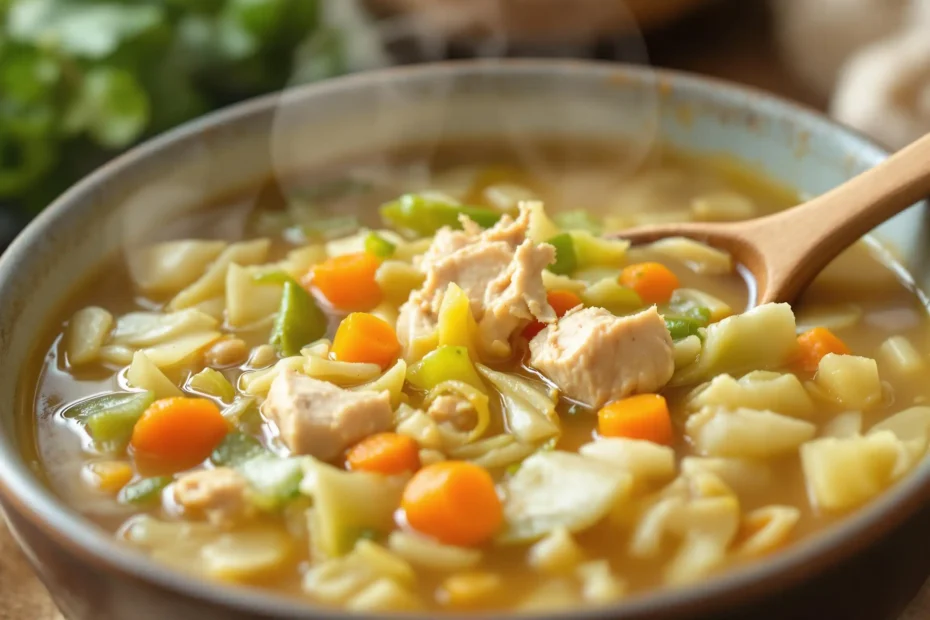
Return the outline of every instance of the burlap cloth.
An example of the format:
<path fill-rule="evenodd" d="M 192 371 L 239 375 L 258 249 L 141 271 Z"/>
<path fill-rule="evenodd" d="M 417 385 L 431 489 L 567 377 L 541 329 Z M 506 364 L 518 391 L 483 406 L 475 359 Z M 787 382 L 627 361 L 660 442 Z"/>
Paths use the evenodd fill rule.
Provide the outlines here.
<path fill-rule="evenodd" d="M 731 0 L 688 19 L 672 28 L 646 37 L 652 63 L 711 75 L 749 84 L 822 108 L 826 103 L 815 94 L 803 89 L 789 77 L 775 55 L 769 34 L 770 20 L 760 3 Z M 61 616 L 43 586 L 34 576 L 27 562 L 8 533 L 4 524 L 0 520 L 0 620 L 61 620 Z M 927 620 L 930 616 L 930 583 L 927 584 L 901 620 Z"/>

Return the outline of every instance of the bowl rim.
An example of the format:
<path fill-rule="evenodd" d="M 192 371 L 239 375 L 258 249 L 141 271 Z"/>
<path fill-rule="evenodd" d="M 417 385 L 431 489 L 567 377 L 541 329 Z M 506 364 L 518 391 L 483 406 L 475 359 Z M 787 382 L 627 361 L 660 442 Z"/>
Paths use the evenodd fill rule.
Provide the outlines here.
<path fill-rule="evenodd" d="M 597 61 L 557 59 L 497 59 L 449 61 L 393 68 L 345 76 L 254 98 L 202 116 L 146 141 L 100 167 L 64 193 L 35 218 L 0 257 L 0 296 L 11 284 L 18 266 L 31 260 L 30 249 L 67 210 L 86 201 L 101 184 L 158 154 L 162 149 L 267 113 L 283 96 L 309 98 L 338 90 L 351 90 L 375 79 L 427 79 L 433 75 L 462 75 L 474 72 L 521 73 L 585 72 L 592 80 L 625 78 L 703 93 L 714 91 L 763 117 L 782 116 L 837 136 L 873 164 L 887 156 L 889 151 L 870 139 L 808 107 L 751 87 L 680 71 Z M 930 460 L 925 460 L 918 469 L 866 506 L 818 534 L 798 542 L 771 557 L 716 575 L 689 586 L 645 592 L 607 607 L 545 613 L 534 617 L 565 620 L 605 618 L 640 620 L 690 616 L 712 612 L 760 597 L 774 587 L 787 587 L 840 562 L 886 534 L 916 511 L 930 493 Z M 115 572 L 128 579 L 217 606 L 263 617 L 318 619 L 353 616 L 342 610 L 321 607 L 251 588 L 190 579 L 186 575 L 158 563 L 94 526 L 59 498 L 38 479 L 21 454 L 16 437 L 0 431 L 0 499 L 69 553 L 105 572 Z M 426 615 L 391 615 L 391 617 L 422 620 Z M 496 613 L 486 618 L 514 618 L 514 613 Z M 467 618 L 465 614 L 443 614 L 449 618 Z M 8 313 L 7 306 L 1 307 L 0 314 Z"/>

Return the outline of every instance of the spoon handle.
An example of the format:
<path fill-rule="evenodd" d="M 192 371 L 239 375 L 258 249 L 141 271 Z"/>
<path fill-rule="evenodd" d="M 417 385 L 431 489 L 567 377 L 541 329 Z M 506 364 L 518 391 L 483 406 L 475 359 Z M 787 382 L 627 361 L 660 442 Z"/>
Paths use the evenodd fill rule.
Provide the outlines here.
<path fill-rule="evenodd" d="M 874 167 L 836 188 L 796 208 L 744 223 L 741 231 L 766 258 L 764 285 L 759 288 L 761 295 L 760 303 L 793 299 L 825 267 L 845 249 L 884 221 L 930 195 L 930 134 L 927 134 Z"/>

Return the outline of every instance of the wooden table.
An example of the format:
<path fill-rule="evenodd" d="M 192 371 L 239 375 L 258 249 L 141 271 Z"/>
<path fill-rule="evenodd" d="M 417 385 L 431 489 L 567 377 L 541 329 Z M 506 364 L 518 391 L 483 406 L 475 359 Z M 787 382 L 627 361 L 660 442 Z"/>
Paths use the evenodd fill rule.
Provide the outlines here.
<path fill-rule="evenodd" d="M 797 84 L 780 64 L 769 33 L 770 23 L 761 3 L 738 0 L 705 10 L 671 27 L 648 36 L 647 43 L 651 64 L 702 73 L 759 87 L 822 109 L 825 103 Z M 2 524 L 0 524 L 0 620 L 61 620 L 60 615 L 43 587 L 32 574 L 31 570 Z M 921 620 L 930 617 L 930 587 L 928 585 L 901 620 Z"/>

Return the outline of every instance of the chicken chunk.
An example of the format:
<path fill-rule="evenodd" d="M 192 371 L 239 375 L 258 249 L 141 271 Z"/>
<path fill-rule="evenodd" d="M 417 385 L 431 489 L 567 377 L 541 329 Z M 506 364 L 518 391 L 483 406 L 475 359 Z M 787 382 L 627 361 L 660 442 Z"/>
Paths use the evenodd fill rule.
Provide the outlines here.
<path fill-rule="evenodd" d="M 409 359 L 416 343 L 435 330 L 443 298 L 450 284 L 454 283 L 464 290 L 470 302 L 472 313 L 479 325 L 479 344 L 482 351 L 496 357 L 510 355 L 510 336 L 535 319 L 547 323 L 555 320 L 555 313 L 547 301 L 542 278 L 542 271 L 555 260 L 555 248 L 548 244 L 537 244 L 526 238 L 530 215 L 530 209 L 523 207 L 517 220 L 505 215 L 494 227 L 485 231 L 466 218 L 462 218 L 463 230 L 441 229 L 418 265 L 426 277 L 422 288 L 412 292 L 407 302 L 401 307 L 397 333 Z"/>
<path fill-rule="evenodd" d="M 347 390 L 335 385 L 292 372 L 284 372 L 275 378 L 262 408 L 266 417 L 276 425 L 283 441 L 294 454 L 310 455 L 325 461 L 332 460 L 348 447 L 371 434 L 388 430 L 392 422 L 392 410 L 389 392 L 359 391 Z"/>
<path fill-rule="evenodd" d="M 240 474 L 231 468 L 223 467 L 217 469 L 196 471 L 182 476 L 174 485 L 174 496 L 177 503 L 183 507 L 186 512 L 205 516 L 215 525 L 222 525 L 234 522 L 248 513 L 249 506 L 246 500 L 247 482 Z"/>
<path fill-rule="evenodd" d="M 674 370 L 673 347 L 672 341 L 663 319 L 653 307 L 632 316 L 618 317 L 601 308 L 576 309 L 570 312 L 557 322 L 545 328 L 530 343 L 530 364 L 553 382 L 569 397 L 593 407 L 600 407 L 606 403 L 635 393 L 652 392 L 664 386 L 671 378 Z"/>
<path fill-rule="evenodd" d="M 465 399 L 457 396 L 447 395 L 441 395 L 432 401 L 427 411 L 428 415 L 440 424 L 447 423 L 461 431 L 466 431 L 475 428 L 477 421 L 477 413 L 471 403 Z"/>

